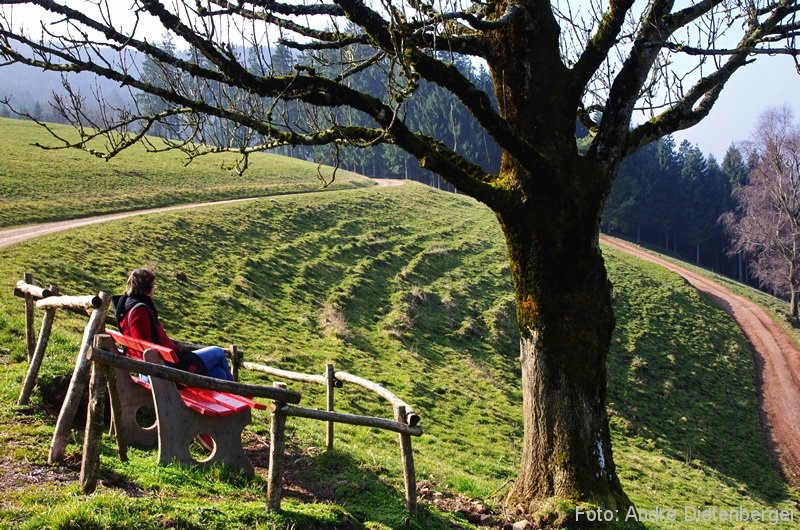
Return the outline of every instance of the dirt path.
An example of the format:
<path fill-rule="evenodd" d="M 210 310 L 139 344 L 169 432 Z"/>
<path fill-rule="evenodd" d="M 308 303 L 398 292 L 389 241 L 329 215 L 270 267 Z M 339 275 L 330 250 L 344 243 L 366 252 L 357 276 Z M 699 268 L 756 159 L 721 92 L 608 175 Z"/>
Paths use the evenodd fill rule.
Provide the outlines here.
<path fill-rule="evenodd" d="M 785 333 L 759 306 L 724 287 L 676 264 L 657 257 L 621 240 L 602 236 L 601 240 L 606 244 L 642 259 L 659 265 L 682 276 L 694 287 L 709 297 L 735 319 L 744 332 L 752 346 L 759 382 L 758 389 L 762 407 L 762 420 L 769 439 L 787 479 L 794 487 L 800 487 L 800 380 L 800 352 Z"/>
<path fill-rule="evenodd" d="M 37 237 L 74 228 L 146 214 L 165 212 L 219 205 L 250 201 L 270 196 L 266 196 L 215 201 L 200 203 L 183 204 L 164 207 L 123 212 L 99 216 L 52 222 L 0 230 L 0 249 Z M 404 180 L 382 179 L 371 179 L 376 183 L 376 187 L 394 186 L 404 184 Z M 300 193 L 320 193 L 325 191 L 318 191 L 298 192 Z M 290 195 L 294 194 L 281 194 L 274 197 Z"/>
<path fill-rule="evenodd" d="M 246 198 L 200 203 L 186 204 L 157 208 L 124 212 L 99 216 L 46 223 L 0 230 L 0 249 L 37 237 L 74 228 L 146 214 L 197 208 L 215 205 L 255 200 L 257 198 Z"/>

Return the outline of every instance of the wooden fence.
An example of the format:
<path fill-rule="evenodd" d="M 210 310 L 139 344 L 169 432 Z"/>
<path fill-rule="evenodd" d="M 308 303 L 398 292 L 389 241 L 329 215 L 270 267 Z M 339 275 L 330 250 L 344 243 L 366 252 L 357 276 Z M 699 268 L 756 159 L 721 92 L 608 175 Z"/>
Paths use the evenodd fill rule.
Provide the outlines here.
<path fill-rule="evenodd" d="M 59 414 L 48 458 L 48 463 L 63 462 L 68 436 L 81 400 L 89 386 L 89 402 L 84 443 L 81 485 L 85 492 L 93 491 L 96 483 L 98 441 L 107 390 L 111 400 L 116 394 L 112 377 L 108 376 L 108 366 L 118 366 L 122 363 L 137 363 L 135 367 L 125 366 L 133 371 L 203 388 L 271 398 L 274 404 L 271 416 L 271 433 L 267 498 L 267 509 L 279 511 L 281 502 L 286 418 L 292 416 L 319 420 L 327 423 L 327 449 L 333 449 L 335 422 L 382 429 L 398 433 L 404 480 L 406 507 L 411 514 L 416 513 L 416 483 L 411 436 L 421 436 L 420 417 L 410 406 L 381 385 L 346 372 L 335 372 L 333 364 L 328 364 L 323 375 L 298 373 L 251 362 L 242 362 L 242 352 L 233 344 L 227 351 L 233 357 L 234 377 L 236 381 L 241 367 L 289 380 L 324 385 L 327 390 L 326 410 L 301 407 L 293 404 L 299 402 L 299 394 L 286 390 L 285 383 L 275 382 L 272 387 L 217 381 L 196 381 L 194 375 L 165 367 L 130 360 L 120 356 L 104 355 L 100 348 L 92 349 L 95 336 L 100 336 L 106 324 L 115 324 L 114 318 L 108 314 L 112 299 L 111 295 L 103 292 L 89 296 L 60 296 L 56 285 L 43 288 L 34 285 L 31 273 L 25 273 L 23 280 L 16 283 L 14 294 L 25 299 L 25 334 L 29 365 L 17 404 L 27 404 L 43 360 L 57 310 L 62 309 L 89 317 L 65 400 Z M 393 419 L 342 413 L 334 410 L 335 388 L 341 388 L 344 383 L 356 384 L 374 392 L 392 405 Z M 34 307 L 45 311 L 37 341 L 34 328 Z M 102 365 L 102 369 L 92 368 L 90 381 L 90 365 Z M 125 448 L 120 447 L 120 457 L 124 456 Z M 195 346 L 181 342 L 182 346 Z"/>
<path fill-rule="evenodd" d="M 377 428 L 398 433 L 403 471 L 406 508 L 411 513 L 416 513 L 416 481 L 411 436 L 421 436 L 423 432 L 419 425 L 420 417 L 410 406 L 384 387 L 366 379 L 344 372 L 336 372 L 332 363 L 327 365 L 324 375 L 307 374 L 289 371 L 251 362 L 244 362 L 242 367 L 285 379 L 324 385 L 327 391 L 326 396 L 327 410 L 306 408 L 292 405 L 275 400 L 272 415 L 270 456 L 268 486 L 268 508 L 279 509 L 281 499 L 282 459 L 285 437 L 285 425 L 287 417 L 292 416 L 313 419 L 327 422 L 326 446 L 329 451 L 333 448 L 334 434 L 334 423 L 340 423 Z M 341 388 L 345 382 L 359 385 L 374 392 L 389 401 L 393 408 L 393 420 L 369 416 L 340 413 L 334 410 L 334 393 L 336 388 Z"/>

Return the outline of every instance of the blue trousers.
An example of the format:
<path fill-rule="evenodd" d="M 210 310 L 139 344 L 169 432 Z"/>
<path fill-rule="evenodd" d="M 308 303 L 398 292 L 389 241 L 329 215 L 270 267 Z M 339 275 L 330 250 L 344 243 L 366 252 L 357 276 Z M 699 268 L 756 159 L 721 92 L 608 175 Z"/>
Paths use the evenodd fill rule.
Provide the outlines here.
<path fill-rule="evenodd" d="M 225 352 L 221 347 L 215 346 L 209 346 L 194 351 L 195 354 L 199 356 L 207 368 L 208 376 L 230 381 L 234 379 L 226 357 Z"/>

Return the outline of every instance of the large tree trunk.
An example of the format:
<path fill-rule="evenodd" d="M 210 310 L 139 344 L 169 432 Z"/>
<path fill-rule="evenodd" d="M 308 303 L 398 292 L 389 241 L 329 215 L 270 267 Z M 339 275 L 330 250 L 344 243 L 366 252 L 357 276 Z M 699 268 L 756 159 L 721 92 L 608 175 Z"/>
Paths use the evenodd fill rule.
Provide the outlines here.
<path fill-rule="evenodd" d="M 536 514 L 557 499 L 566 499 L 576 503 L 591 503 L 622 512 L 631 505 L 620 484 L 613 461 L 605 403 L 607 376 L 606 362 L 614 323 L 609 283 L 599 246 L 597 217 L 577 219 L 573 205 L 543 209 L 540 202 L 538 207 L 498 215 L 506 237 L 514 282 L 518 317 L 521 333 L 520 356 L 522 369 L 524 440 L 519 476 L 506 501 L 509 508 L 515 508 L 527 514 Z"/>
<path fill-rule="evenodd" d="M 516 133 L 541 156 L 515 158 L 508 150 L 502 153 L 499 184 L 520 200 L 497 204 L 494 209 L 505 235 L 514 284 L 521 344 L 524 441 L 519 475 L 505 502 L 528 515 L 541 515 L 557 500 L 597 504 L 624 514 L 630 503 L 621 488 L 613 462 L 605 404 L 606 386 L 606 360 L 614 324 L 608 281 L 598 242 L 600 213 L 620 157 L 612 149 L 604 151 L 602 160 L 578 156 L 575 138 L 575 108 L 581 94 L 572 93 L 571 75 L 558 54 L 560 29 L 552 13 L 533 2 L 524 2 L 524 13 L 487 36 L 493 53 L 488 61 L 493 77 L 500 112 Z M 502 2 L 495 4 L 500 13 L 510 3 Z"/>

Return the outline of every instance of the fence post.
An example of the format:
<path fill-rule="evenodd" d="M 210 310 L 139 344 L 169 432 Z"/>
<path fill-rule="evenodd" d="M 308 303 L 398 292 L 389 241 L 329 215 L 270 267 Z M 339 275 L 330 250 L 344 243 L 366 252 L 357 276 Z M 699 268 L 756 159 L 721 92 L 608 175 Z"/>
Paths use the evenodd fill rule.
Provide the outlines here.
<path fill-rule="evenodd" d="M 34 319 L 34 301 L 32 295 L 28 293 L 24 294 L 25 304 L 26 343 L 27 356 L 29 363 L 32 361 L 34 354 L 36 342 Z M 27 284 L 32 284 L 33 280 L 33 275 L 28 272 L 24 272 L 23 281 Z"/>
<path fill-rule="evenodd" d="M 48 458 L 50 464 L 63 461 L 68 435 L 81 399 L 86 388 L 89 364 L 87 356 L 95 335 L 104 329 L 105 320 L 112 298 L 110 294 L 99 292 L 101 302 L 100 307 L 94 309 L 85 329 L 80 349 L 76 359 L 76 363 L 66 396 L 57 420 Z"/>
<path fill-rule="evenodd" d="M 81 488 L 84 493 L 93 493 L 96 488 L 99 463 L 100 444 L 103 430 L 103 419 L 105 407 L 106 393 L 107 367 L 99 363 L 92 363 L 89 390 L 89 400 L 88 411 L 85 429 L 80 479 Z"/>
<path fill-rule="evenodd" d="M 120 461 L 126 462 L 128 458 L 127 452 L 128 448 L 128 434 L 125 429 L 121 416 L 122 405 L 117 386 L 116 374 L 113 368 L 109 368 L 106 373 L 107 379 L 107 386 L 111 412 L 113 432 L 117 441 L 118 454 Z M 98 336 L 95 336 L 95 348 L 113 352 L 116 351 L 116 346 L 112 339 L 106 335 Z"/>
<path fill-rule="evenodd" d="M 231 343 L 230 347 L 231 351 L 232 363 L 232 374 L 235 381 L 239 382 L 239 372 L 242 360 L 241 357 L 241 352 L 239 352 L 237 345 Z"/>
<path fill-rule="evenodd" d="M 267 511 L 279 511 L 282 497 L 282 486 L 283 456 L 285 445 L 285 430 L 286 416 L 283 411 L 285 404 L 281 402 L 273 401 L 274 409 L 271 415 L 269 469 L 267 485 Z M 286 383 L 274 382 L 273 386 L 279 388 L 286 388 Z"/>
<path fill-rule="evenodd" d="M 417 510 L 416 487 L 416 482 L 413 456 L 413 452 L 411 444 L 411 435 L 402 432 L 399 436 L 404 480 L 406 503 L 406 509 L 411 514 L 416 514 Z M 399 406 L 396 411 L 396 421 L 407 425 L 406 410 L 405 406 Z"/>
<path fill-rule="evenodd" d="M 327 399 L 327 410 L 330 412 L 334 412 L 334 403 L 335 373 L 333 364 L 330 363 L 326 365 L 326 370 L 325 377 L 326 375 Z M 334 421 L 331 420 L 327 422 L 327 427 L 326 446 L 328 451 L 333 450 L 334 432 Z"/>
<path fill-rule="evenodd" d="M 49 340 L 57 309 L 55 308 L 47 308 L 42 322 L 42 327 L 32 356 L 29 356 L 29 366 L 18 400 L 18 405 L 27 405 L 39 372 Z M 56 286 L 50 285 L 50 290 L 55 294 L 59 293 Z M 33 304 L 31 295 L 26 293 L 26 312 L 29 298 Z M 26 313 L 26 328 L 28 322 Z M 30 322 L 33 323 L 32 316 Z"/>

